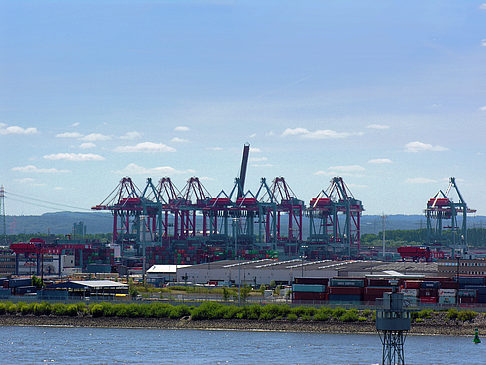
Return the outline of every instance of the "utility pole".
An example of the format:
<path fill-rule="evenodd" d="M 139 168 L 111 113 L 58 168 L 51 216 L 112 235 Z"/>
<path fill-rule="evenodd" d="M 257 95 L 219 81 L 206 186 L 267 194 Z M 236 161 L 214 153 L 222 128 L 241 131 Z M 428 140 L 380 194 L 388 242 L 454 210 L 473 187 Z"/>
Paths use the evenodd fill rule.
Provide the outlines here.
<path fill-rule="evenodd" d="M 7 245 L 6 223 L 6 219 L 5 198 L 5 194 L 4 185 L 0 186 L 0 221 L 2 232 L 2 240 L 4 245 Z"/>
<path fill-rule="evenodd" d="M 382 240 L 383 250 L 382 254 L 383 256 L 383 260 L 385 260 L 386 248 L 385 234 L 386 226 L 386 217 L 383 212 L 382 215 L 382 219 L 383 227 Z"/>

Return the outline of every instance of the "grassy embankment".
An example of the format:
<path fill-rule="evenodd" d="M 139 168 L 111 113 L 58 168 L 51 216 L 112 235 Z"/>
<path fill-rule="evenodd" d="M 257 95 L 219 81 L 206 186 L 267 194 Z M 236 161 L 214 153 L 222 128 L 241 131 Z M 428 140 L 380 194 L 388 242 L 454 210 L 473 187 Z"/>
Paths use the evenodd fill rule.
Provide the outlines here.
<path fill-rule="evenodd" d="M 193 320 L 215 320 L 219 319 L 234 320 L 250 320 L 267 321 L 276 320 L 299 321 L 312 321 L 323 322 L 327 321 L 340 322 L 375 322 L 375 312 L 368 309 L 364 310 L 322 307 L 318 308 L 302 306 L 292 307 L 283 304 L 253 305 L 241 306 L 229 305 L 213 302 L 205 302 L 199 306 L 175 305 L 155 302 L 151 303 L 92 303 L 88 305 L 84 303 L 71 304 L 42 302 L 24 303 L 0 302 L 0 315 L 61 316 L 101 318 L 101 317 L 138 318 L 161 318 L 178 319 L 185 318 Z M 457 323 L 462 322 L 471 322 L 478 316 L 486 316 L 469 310 L 461 311 L 450 309 L 446 312 L 438 312 L 430 310 L 424 310 L 412 313 L 412 320 L 416 323 L 424 323 L 441 313 L 441 318 Z"/>

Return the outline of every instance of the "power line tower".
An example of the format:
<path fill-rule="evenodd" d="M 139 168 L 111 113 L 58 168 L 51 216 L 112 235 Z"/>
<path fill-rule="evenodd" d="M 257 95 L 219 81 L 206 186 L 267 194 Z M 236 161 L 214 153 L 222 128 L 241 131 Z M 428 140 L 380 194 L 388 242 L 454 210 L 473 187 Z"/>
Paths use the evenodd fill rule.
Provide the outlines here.
<path fill-rule="evenodd" d="M 2 244 L 7 245 L 6 221 L 5 197 L 5 191 L 3 186 L 4 185 L 0 186 L 0 226 L 2 238 L 1 237 L 2 243 Z"/>
<path fill-rule="evenodd" d="M 410 313 L 404 307 L 403 293 L 398 293 L 396 284 L 392 293 L 383 293 L 383 308 L 376 311 L 376 328 L 379 333 L 383 345 L 382 358 L 382 364 L 396 365 L 405 365 L 404 354 L 404 344 L 407 333 L 411 326 L 411 320 Z"/>

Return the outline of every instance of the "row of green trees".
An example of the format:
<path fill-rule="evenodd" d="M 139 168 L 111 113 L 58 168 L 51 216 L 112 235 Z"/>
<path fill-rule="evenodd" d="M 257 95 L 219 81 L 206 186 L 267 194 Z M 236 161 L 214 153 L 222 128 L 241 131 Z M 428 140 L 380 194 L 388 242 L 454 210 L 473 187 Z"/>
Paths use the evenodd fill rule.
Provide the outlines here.
<path fill-rule="evenodd" d="M 325 307 L 318 308 L 304 306 L 292 307 L 282 304 L 257 305 L 257 304 L 245 306 L 227 305 L 215 302 L 205 302 L 199 306 L 175 305 L 157 302 L 151 303 L 92 303 L 88 305 L 82 302 L 74 304 L 40 302 L 24 303 L 0 302 L 0 315 L 9 314 L 33 315 L 77 316 L 136 318 L 162 318 L 179 319 L 190 316 L 192 320 L 243 319 L 264 321 L 278 319 L 294 321 L 298 320 L 309 321 L 325 321 L 356 322 L 375 321 L 374 311 L 367 309 L 363 310 Z M 462 311 L 452 308 L 447 313 L 447 319 L 457 321 L 471 321 L 479 314 L 470 310 Z M 412 313 L 412 319 L 417 322 L 422 322 L 432 316 L 435 312 L 431 310 L 424 310 Z"/>
<path fill-rule="evenodd" d="M 427 229 L 416 229 L 414 230 L 394 230 L 386 231 L 385 238 L 388 247 L 399 247 L 405 245 L 421 245 L 427 242 Z M 486 246 L 486 228 L 471 228 L 467 230 L 468 234 L 468 245 L 475 247 L 481 247 Z M 377 246 L 382 244 L 382 231 L 377 234 L 363 234 L 361 237 L 361 244 L 368 246 Z M 447 237 L 453 234 L 452 232 L 444 231 L 443 233 L 445 237 Z"/>
<path fill-rule="evenodd" d="M 29 242 L 33 238 L 39 238 L 43 239 L 47 242 L 54 239 L 66 239 L 66 235 L 59 234 L 53 235 L 55 234 L 39 233 L 21 233 L 19 234 L 6 235 L 6 239 L 8 244 L 19 242 Z M 97 233 L 95 234 L 87 234 L 83 236 L 83 240 L 93 241 L 94 240 L 98 240 L 103 243 L 107 243 L 112 241 L 112 237 L 113 237 L 112 233 Z"/>

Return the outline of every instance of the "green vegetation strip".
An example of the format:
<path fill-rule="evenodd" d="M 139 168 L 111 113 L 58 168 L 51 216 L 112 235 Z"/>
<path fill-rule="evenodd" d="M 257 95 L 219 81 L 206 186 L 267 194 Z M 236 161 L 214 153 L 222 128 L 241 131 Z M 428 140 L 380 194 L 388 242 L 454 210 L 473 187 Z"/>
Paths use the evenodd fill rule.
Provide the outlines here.
<path fill-rule="evenodd" d="M 294 321 L 300 320 L 305 321 L 322 321 L 363 322 L 375 320 L 375 313 L 371 310 L 344 309 L 339 307 L 334 309 L 325 307 L 318 308 L 305 306 L 291 307 L 287 305 L 279 304 L 236 306 L 237 305 L 227 305 L 215 302 L 205 302 L 199 306 L 175 305 L 157 302 L 149 303 L 92 303 L 88 305 L 82 302 L 74 304 L 40 302 L 28 303 L 20 302 L 16 303 L 8 302 L 0 302 L 0 315 L 32 315 L 39 316 L 43 315 L 64 316 L 120 317 L 125 318 L 161 318 L 180 319 L 184 317 L 189 317 L 193 320 L 242 319 L 266 321 L 276 319 Z M 460 311 L 451 308 L 447 313 L 447 319 L 455 321 L 472 321 L 478 314 L 470 310 Z M 429 310 L 423 310 L 418 312 L 412 312 L 412 319 L 416 322 L 422 322 L 436 312 Z"/>

